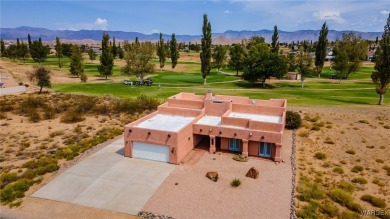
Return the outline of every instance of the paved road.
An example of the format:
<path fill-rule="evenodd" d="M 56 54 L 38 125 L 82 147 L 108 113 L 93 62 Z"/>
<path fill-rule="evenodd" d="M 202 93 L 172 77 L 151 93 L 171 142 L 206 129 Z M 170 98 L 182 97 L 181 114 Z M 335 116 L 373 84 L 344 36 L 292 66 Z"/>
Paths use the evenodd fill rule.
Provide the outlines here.
<path fill-rule="evenodd" d="M 26 87 L 24 86 L 17 86 L 15 87 L 10 87 L 4 88 L 0 88 L 0 95 L 12 94 L 17 93 L 25 92 L 26 91 Z"/>
<path fill-rule="evenodd" d="M 49 199 L 114 211 L 124 213 L 136 215 L 142 208 L 166 178 L 174 170 L 175 165 L 154 161 L 123 157 L 123 138 L 121 138 L 67 170 L 32 195 L 34 197 Z"/>

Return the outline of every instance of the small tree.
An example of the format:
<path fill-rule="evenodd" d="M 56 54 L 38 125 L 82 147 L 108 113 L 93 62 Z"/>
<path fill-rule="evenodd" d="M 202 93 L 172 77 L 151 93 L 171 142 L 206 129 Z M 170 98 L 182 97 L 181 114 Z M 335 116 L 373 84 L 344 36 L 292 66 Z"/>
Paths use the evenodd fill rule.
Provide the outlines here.
<path fill-rule="evenodd" d="M 32 42 L 30 34 L 28 34 L 28 48 L 31 49 Z"/>
<path fill-rule="evenodd" d="M 18 58 L 23 60 L 23 62 L 24 64 L 27 58 L 29 53 L 27 44 L 26 44 L 22 41 L 17 47 Z"/>
<path fill-rule="evenodd" d="M 226 55 L 227 51 L 226 47 L 222 45 L 217 45 L 219 46 L 216 46 L 212 55 L 212 56 L 214 60 L 214 64 L 217 68 L 218 73 L 220 73 L 220 68 L 225 64 L 227 57 Z"/>
<path fill-rule="evenodd" d="M 5 44 L 2 38 L 0 41 L 0 52 L 2 57 L 6 56 L 5 55 Z"/>
<path fill-rule="evenodd" d="M 287 55 L 288 71 L 290 72 L 294 72 L 296 70 L 297 66 L 296 57 L 294 53 L 290 53 Z"/>
<path fill-rule="evenodd" d="M 143 80 L 145 75 L 151 73 L 155 72 L 155 66 L 152 62 L 153 54 L 154 56 L 155 49 L 153 44 L 149 42 L 137 43 L 129 43 L 125 40 L 124 46 L 126 55 L 125 57 L 126 61 L 126 65 L 121 69 L 122 73 L 126 75 L 134 75 L 141 80 Z"/>
<path fill-rule="evenodd" d="M 327 38 L 328 32 L 328 28 L 326 24 L 326 22 L 324 22 L 319 35 L 318 41 L 315 52 L 315 61 L 316 71 L 319 79 L 324 64 L 327 53 L 327 48 L 328 42 Z"/>
<path fill-rule="evenodd" d="M 309 76 L 312 72 L 312 67 L 313 61 L 309 54 L 305 52 L 302 51 L 302 48 L 298 56 L 298 63 L 297 67 L 298 71 L 301 75 L 301 87 L 304 87 L 304 81 L 308 75 Z"/>
<path fill-rule="evenodd" d="M 90 60 L 96 60 L 97 55 L 95 51 L 94 52 L 93 48 L 89 48 L 88 51 L 88 55 Z"/>
<path fill-rule="evenodd" d="M 203 19 L 202 33 L 201 46 L 200 58 L 201 60 L 201 70 L 202 76 L 204 80 L 204 84 L 206 84 L 206 78 L 209 73 L 211 69 L 211 46 L 212 40 L 211 25 L 206 14 L 204 14 Z"/>
<path fill-rule="evenodd" d="M 112 53 L 114 60 L 118 55 L 118 47 L 116 45 L 115 37 L 113 37 L 112 49 Z"/>
<path fill-rule="evenodd" d="M 44 62 L 47 58 L 47 54 L 48 56 L 49 50 L 50 50 L 48 46 L 43 45 L 41 40 L 35 41 L 37 40 L 34 40 L 31 45 L 30 48 L 30 54 L 32 58 L 35 62 L 40 62 L 38 63 Z"/>
<path fill-rule="evenodd" d="M 170 53 L 172 64 L 172 69 L 174 69 L 177 64 L 179 57 L 180 59 L 180 54 L 178 49 L 178 45 L 176 40 L 175 33 L 173 33 L 171 37 L 170 46 L 170 51 L 171 55 Z"/>
<path fill-rule="evenodd" d="M 63 54 L 62 45 L 60 41 L 59 37 L 56 37 L 56 46 L 55 44 L 56 55 L 58 59 L 58 65 L 61 70 L 62 67 L 62 60 Z"/>
<path fill-rule="evenodd" d="M 35 67 L 33 72 L 28 74 L 28 77 L 30 81 L 37 83 L 37 84 L 40 88 L 38 95 L 39 94 L 41 93 L 43 87 L 51 88 L 51 80 L 50 73 L 51 75 L 50 69 L 48 69 L 42 66 L 38 66 L 40 67 Z"/>
<path fill-rule="evenodd" d="M 271 48 L 271 52 L 276 53 L 280 52 L 279 51 L 279 47 L 278 34 L 278 30 L 276 24 L 274 27 L 274 32 L 272 38 Z"/>
<path fill-rule="evenodd" d="M 71 74 L 76 76 L 79 77 L 83 74 L 84 74 L 83 61 L 82 53 L 81 52 L 79 46 L 75 45 L 72 46 L 72 51 L 70 59 L 70 68 L 69 70 Z"/>
<path fill-rule="evenodd" d="M 164 40 L 162 36 L 162 33 L 160 33 L 159 40 L 157 47 L 157 54 L 159 58 L 159 62 L 160 70 L 161 72 L 164 66 L 165 66 L 166 56 L 166 50 Z"/>
<path fill-rule="evenodd" d="M 112 71 L 114 63 L 113 62 L 113 58 L 109 45 L 109 38 L 110 38 L 107 32 L 104 32 L 103 34 L 101 48 L 102 46 L 102 53 L 100 57 L 100 64 L 98 67 L 98 68 L 100 75 L 105 76 L 106 79 L 110 76 L 112 75 Z"/>
<path fill-rule="evenodd" d="M 242 45 L 238 44 L 235 44 L 230 47 L 229 52 L 230 57 L 229 64 L 230 68 L 234 68 L 232 69 L 236 70 L 236 74 L 238 77 L 238 71 L 243 69 L 243 67 L 245 59 L 245 51 Z"/>
<path fill-rule="evenodd" d="M 384 28 L 384 32 L 380 41 L 380 46 L 378 50 L 378 57 L 375 63 L 375 70 L 371 76 L 372 80 L 376 86 L 376 92 L 379 96 L 379 100 L 378 105 L 382 105 L 384 101 L 384 96 L 387 92 L 389 88 L 390 80 L 390 13 L 386 24 Z"/>

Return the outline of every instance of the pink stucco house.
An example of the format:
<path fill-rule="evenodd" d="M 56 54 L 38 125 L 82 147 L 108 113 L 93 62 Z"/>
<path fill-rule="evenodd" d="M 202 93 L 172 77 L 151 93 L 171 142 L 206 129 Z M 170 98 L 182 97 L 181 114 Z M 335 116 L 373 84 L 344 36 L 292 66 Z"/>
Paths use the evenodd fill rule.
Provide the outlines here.
<path fill-rule="evenodd" d="M 282 160 L 281 153 L 287 101 L 283 99 L 259 100 L 252 100 L 247 97 L 217 95 L 213 96 L 210 91 L 204 96 L 191 93 L 180 93 L 168 98 L 166 103 L 159 105 L 157 111 L 146 116 L 125 126 L 124 140 L 125 144 L 125 156 L 162 161 L 177 164 L 195 147 L 201 143 L 209 145 L 209 152 L 213 153 L 219 150 L 227 150 L 249 156 L 256 156 L 268 158 L 278 162 Z"/>

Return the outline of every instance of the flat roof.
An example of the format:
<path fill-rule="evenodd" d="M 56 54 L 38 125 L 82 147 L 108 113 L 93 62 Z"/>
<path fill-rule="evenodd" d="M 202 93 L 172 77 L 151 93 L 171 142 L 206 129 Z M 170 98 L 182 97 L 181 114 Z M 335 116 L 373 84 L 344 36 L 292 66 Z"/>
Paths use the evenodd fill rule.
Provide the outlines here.
<path fill-rule="evenodd" d="M 220 126 L 221 124 L 221 117 L 215 116 L 205 116 L 201 118 L 196 124 L 207 125 Z"/>
<path fill-rule="evenodd" d="M 174 131 L 174 132 L 178 131 L 184 127 L 192 122 L 195 117 L 183 116 L 168 114 L 158 114 L 134 126 L 136 127 L 152 129 L 156 130 L 169 131 Z"/>
<path fill-rule="evenodd" d="M 281 123 L 282 121 L 282 117 L 278 116 L 262 115 L 258 114 L 242 113 L 235 112 L 231 112 L 228 116 L 229 117 L 241 118 L 250 119 L 256 121 L 268 122 L 273 123 Z"/>

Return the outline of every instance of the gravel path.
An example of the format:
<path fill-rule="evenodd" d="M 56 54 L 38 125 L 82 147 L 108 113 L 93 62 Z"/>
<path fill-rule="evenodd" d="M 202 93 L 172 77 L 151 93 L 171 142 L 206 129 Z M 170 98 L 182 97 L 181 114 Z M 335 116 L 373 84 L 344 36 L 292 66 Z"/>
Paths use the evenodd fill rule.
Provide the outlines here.
<path fill-rule="evenodd" d="M 202 218 L 206 219 L 219 218 L 290 218 L 292 182 L 291 159 L 292 131 L 286 131 L 284 138 L 284 146 L 282 150 L 282 154 L 284 162 L 277 164 L 269 160 L 259 158 L 251 157 L 248 162 L 239 162 L 232 160 L 233 154 L 229 153 L 218 152 L 215 154 L 204 153 L 197 163 L 188 163 L 178 166 L 164 182 L 143 208 L 144 211 L 151 212 L 161 215 L 165 215 L 180 219 L 193 218 Z M 260 174 L 259 179 L 252 179 L 244 176 L 252 166 L 259 170 Z M 219 172 L 219 181 L 213 182 L 205 177 L 206 172 L 213 170 Z M 229 183 L 235 178 L 241 179 L 241 185 L 237 188 L 232 188 Z"/>

